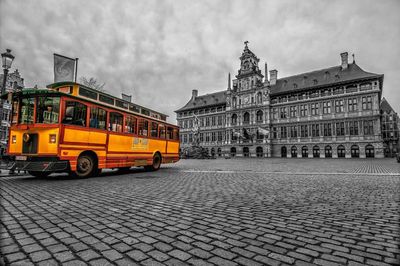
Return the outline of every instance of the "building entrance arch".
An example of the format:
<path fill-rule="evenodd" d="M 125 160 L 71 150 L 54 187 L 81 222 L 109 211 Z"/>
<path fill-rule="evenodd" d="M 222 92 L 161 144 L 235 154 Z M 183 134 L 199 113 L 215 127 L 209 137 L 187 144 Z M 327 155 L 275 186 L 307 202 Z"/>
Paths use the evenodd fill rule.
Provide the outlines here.
<path fill-rule="evenodd" d="M 291 156 L 292 158 L 296 158 L 297 156 L 297 147 L 296 146 L 292 146 L 291 149 Z"/>
<path fill-rule="evenodd" d="M 236 152 L 237 152 L 235 147 L 231 147 L 230 152 L 231 157 L 235 157 L 236 156 Z"/>
<path fill-rule="evenodd" d="M 332 147 L 328 145 L 326 146 L 325 147 L 325 158 L 332 158 Z"/>
<path fill-rule="evenodd" d="M 247 147 L 243 147 L 243 156 L 245 157 L 249 157 L 250 155 L 249 148 Z"/>
<path fill-rule="evenodd" d="M 365 153 L 367 158 L 372 158 L 376 157 L 374 155 L 374 146 L 373 146 L 370 144 L 368 144 L 365 148 Z"/>
<path fill-rule="evenodd" d="M 263 148 L 259 146 L 256 148 L 256 153 L 257 157 L 263 157 Z"/>
<path fill-rule="evenodd" d="M 320 150 L 319 146 L 314 146 L 313 149 L 313 157 L 315 158 L 319 158 L 320 156 Z"/>

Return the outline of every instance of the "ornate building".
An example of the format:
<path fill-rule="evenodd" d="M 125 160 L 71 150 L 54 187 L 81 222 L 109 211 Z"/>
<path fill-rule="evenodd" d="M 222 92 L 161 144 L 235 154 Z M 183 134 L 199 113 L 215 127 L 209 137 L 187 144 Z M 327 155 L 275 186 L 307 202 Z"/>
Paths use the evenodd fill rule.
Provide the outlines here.
<path fill-rule="evenodd" d="M 240 67 L 231 87 L 231 79 L 229 74 L 227 90 L 199 96 L 197 90 L 193 90 L 191 100 L 176 112 L 181 136 L 182 149 L 191 146 L 197 134 L 201 146 L 209 148 L 210 153 L 219 156 L 274 157 L 319 157 L 324 158 L 383 157 L 383 143 L 381 131 L 380 104 L 383 81 L 383 75 L 366 72 L 354 62 L 348 63 L 348 53 L 341 53 L 341 65 L 278 79 L 278 70 L 270 70 L 268 78 L 267 64 L 263 75 L 259 67 L 259 58 L 248 48 L 247 41 L 240 60 Z"/>
<path fill-rule="evenodd" d="M 381 102 L 381 113 L 382 117 L 381 122 L 382 133 L 384 145 L 384 153 L 385 157 L 395 157 L 396 153 L 400 151 L 399 134 L 399 116 L 390 105 L 384 97 Z"/>
<path fill-rule="evenodd" d="M 0 156 L 4 154 L 6 150 L 7 146 L 8 136 L 8 130 L 10 126 L 11 112 L 11 105 L 9 101 L 4 101 L 2 106 L 0 108 L 0 118 L 1 122 L 0 127 Z M 11 92 L 24 87 L 24 79 L 20 75 L 19 71 L 17 69 L 12 73 L 7 74 L 6 87 L 5 92 Z M 3 84 L 3 80 L 4 76 L 2 73 L 0 76 L 0 84 Z"/>

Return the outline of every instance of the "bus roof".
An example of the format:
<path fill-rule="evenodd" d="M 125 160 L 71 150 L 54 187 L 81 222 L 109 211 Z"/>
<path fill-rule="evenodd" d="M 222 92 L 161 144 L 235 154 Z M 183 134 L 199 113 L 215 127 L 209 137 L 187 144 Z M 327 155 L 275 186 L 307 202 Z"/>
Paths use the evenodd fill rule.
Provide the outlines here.
<path fill-rule="evenodd" d="M 117 97 L 110 94 L 106 92 L 96 90 L 92 88 L 82 84 L 74 82 L 68 81 L 62 81 L 64 82 L 59 82 L 50 84 L 46 86 L 47 88 L 54 89 L 59 87 L 68 86 L 72 86 L 77 85 L 93 92 L 110 97 L 122 102 L 129 104 L 134 104 L 130 102 Z M 137 104 L 135 103 L 134 105 L 140 108 L 142 108 L 165 117 L 165 118 L 169 116 L 168 115 L 151 109 Z"/>

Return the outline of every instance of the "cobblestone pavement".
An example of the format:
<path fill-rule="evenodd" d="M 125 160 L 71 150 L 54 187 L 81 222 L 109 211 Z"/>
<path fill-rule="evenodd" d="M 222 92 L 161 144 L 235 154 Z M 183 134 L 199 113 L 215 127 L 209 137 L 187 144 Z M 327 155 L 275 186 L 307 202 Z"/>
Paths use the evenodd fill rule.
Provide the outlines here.
<path fill-rule="evenodd" d="M 123 176 L 110 172 L 94 178 L 77 180 L 62 176 L 39 179 L 27 176 L 0 176 L 1 208 L 1 262 L 8 265 L 240 265 L 395 265 L 400 263 L 399 241 L 400 229 L 399 209 L 400 197 L 400 166 L 394 159 L 368 160 L 254 159 L 219 159 L 215 160 L 183 160 L 173 165 L 166 165 L 160 171 L 149 173 L 137 169 Z"/>

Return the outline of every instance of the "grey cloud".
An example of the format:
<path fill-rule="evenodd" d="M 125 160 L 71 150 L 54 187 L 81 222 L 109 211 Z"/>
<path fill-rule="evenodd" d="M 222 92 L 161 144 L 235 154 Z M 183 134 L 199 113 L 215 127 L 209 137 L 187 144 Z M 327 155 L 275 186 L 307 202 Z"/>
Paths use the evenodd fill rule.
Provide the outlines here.
<path fill-rule="evenodd" d="M 356 54 L 357 63 L 367 71 L 385 74 L 384 95 L 398 112 L 400 96 L 396 89 L 400 82 L 399 69 L 399 17 L 400 1 L 333 1 L 227 1 L 188 1 L 182 0 L 152 1 L 80 1 L 76 0 L 62 1 L 41 0 L 35 1 L 2 0 L 0 4 L 0 23 L 1 51 L 11 47 L 16 57 L 14 67 L 18 68 L 25 79 L 27 86 L 44 86 L 53 81 L 53 52 L 79 58 L 78 76 L 95 77 L 106 85 L 111 94 L 132 93 L 138 103 L 165 112 L 171 116 L 170 122 L 175 122 L 173 111 L 184 105 L 189 98 L 192 89 L 198 89 L 201 94 L 226 89 L 228 71 L 234 76 L 237 71 L 244 40 L 250 41 L 250 47 L 261 60 L 261 67 L 266 60 L 270 69 L 276 68 L 280 77 L 340 64 L 339 53 L 345 51 Z"/>

